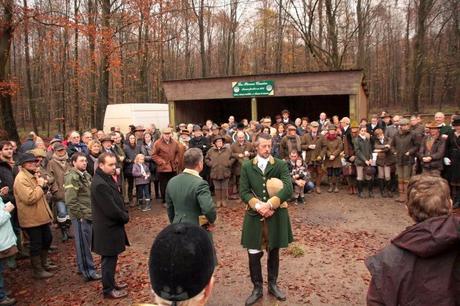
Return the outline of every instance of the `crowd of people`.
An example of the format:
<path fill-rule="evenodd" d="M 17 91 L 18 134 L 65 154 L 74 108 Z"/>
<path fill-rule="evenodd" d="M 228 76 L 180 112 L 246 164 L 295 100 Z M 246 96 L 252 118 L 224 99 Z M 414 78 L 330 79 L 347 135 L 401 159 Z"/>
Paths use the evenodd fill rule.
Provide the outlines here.
<path fill-rule="evenodd" d="M 327 185 L 327 193 L 338 193 L 345 184 L 349 194 L 364 198 L 374 198 L 374 190 L 378 190 L 381 197 L 392 198 L 401 203 L 407 203 L 412 195 L 410 181 L 416 174 L 447 179 L 454 208 L 460 208 L 460 115 L 453 115 L 448 122 L 443 113 L 436 113 L 432 122 L 425 124 L 416 113 L 409 118 L 384 112 L 356 123 L 346 117 L 328 116 L 323 112 L 313 121 L 306 117 L 292 119 L 288 110 L 283 110 L 273 123 L 270 117 L 264 117 L 259 121 L 237 120 L 231 115 L 227 122 L 219 125 L 208 119 L 203 125 L 195 123 L 181 123 L 176 127 L 166 127 L 160 131 L 153 123 L 148 127 L 132 125 L 125 136 L 118 127 L 112 127 L 109 133 L 94 129 L 82 133 L 73 131 L 64 137 L 56 135 L 48 144 L 32 131 L 19 148 L 14 141 L 0 141 L 0 234 L 0 305 L 11 305 L 15 303 L 5 288 L 1 271 L 6 266 L 14 268 L 16 258 L 30 258 L 34 279 L 50 278 L 57 267 L 47 256 L 53 250 L 51 224 L 55 224 L 60 230 L 62 242 L 75 239 L 78 270 L 85 281 L 102 279 L 104 296 L 108 298 L 121 298 L 127 295 L 125 284 L 115 282 L 115 269 L 118 255 L 130 244 L 123 226 L 129 221 L 128 208 L 137 208 L 145 212 L 151 210 L 154 199 L 158 199 L 166 207 L 171 224 L 195 217 L 178 215 L 173 202 L 191 201 L 192 195 L 186 200 L 181 192 L 180 173 L 187 173 L 201 179 L 193 183 L 194 193 L 200 193 L 200 206 L 205 202 L 208 222 L 196 223 L 211 228 L 216 217 L 213 209 L 228 206 L 228 200 L 241 200 L 257 213 L 245 216 L 245 225 L 257 228 L 261 216 L 270 219 L 278 207 L 286 208 L 287 203 L 304 204 L 309 193 L 321 194 L 323 185 Z M 251 174 L 250 161 L 254 161 L 264 174 L 266 167 L 273 167 L 281 174 L 284 170 L 283 159 L 287 167 L 289 188 L 284 188 L 281 201 L 279 195 L 266 198 L 265 177 L 260 182 L 261 186 L 251 186 L 251 180 L 258 180 L 256 172 Z M 260 239 L 254 236 L 254 230 L 243 232 L 243 244 L 248 251 L 254 290 L 246 305 L 253 305 L 261 296 L 261 280 L 255 270 L 259 269 L 262 248 Z M 293 240 L 290 226 L 284 237 L 269 238 L 269 266 L 273 272 L 269 277 L 269 292 L 282 301 L 286 298 L 276 285 L 280 249 Z M 91 251 L 102 256 L 102 274 L 97 273 Z M 289 216 L 276 212 L 275 217 L 289 224 Z M 259 201 L 253 202 L 253 194 L 258 194 Z M 260 148 L 260 138 L 267 145 Z M 108 208 L 107 199 L 114 204 Z M 198 158 L 203 163 L 196 167 Z"/>

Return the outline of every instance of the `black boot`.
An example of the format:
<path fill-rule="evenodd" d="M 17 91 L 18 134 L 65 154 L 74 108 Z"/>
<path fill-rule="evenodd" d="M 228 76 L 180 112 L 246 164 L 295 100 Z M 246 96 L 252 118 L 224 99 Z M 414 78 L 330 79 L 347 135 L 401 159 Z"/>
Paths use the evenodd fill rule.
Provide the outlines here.
<path fill-rule="evenodd" d="M 387 196 L 385 188 L 385 183 L 383 179 L 378 179 L 379 190 L 382 198 L 386 198 Z"/>
<path fill-rule="evenodd" d="M 71 225 L 72 225 L 71 221 L 68 216 L 68 219 L 66 221 L 66 227 L 67 237 L 70 239 L 74 239 L 73 233 L 72 235 L 70 228 L 71 230 Z"/>
<path fill-rule="evenodd" d="M 366 181 L 368 189 L 368 196 L 369 198 L 373 198 L 374 197 L 373 192 L 373 181 L 371 180 L 367 180 L 369 181 Z"/>
<path fill-rule="evenodd" d="M 364 185 L 363 187 L 364 182 L 359 180 L 357 181 L 358 197 L 361 198 L 365 198 L 363 191 Z"/>
<path fill-rule="evenodd" d="M 262 288 L 263 281 L 261 263 L 261 259 L 264 253 L 262 252 L 256 254 L 252 254 L 248 253 L 249 259 L 249 264 L 251 280 L 254 286 L 253 290 L 251 294 L 247 299 L 245 303 L 246 306 L 252 305 L 256 303 L 263 295 L 263 286 Z"/>
<path fill-rule="evenodd" d="M 65 222 L 59 222 L 58 224 L 61 231 L 62 236 L 61 240 L 63 241 L 61 242 L 65 242 L 69 239 L 67 230 L 67 226 Z"/>
<path fill-rule="evenodd" d="M 393 197 L 392 190 L 392 184 L 391 180 L 386 180 L 385 183 L 385 188 L 387 192 L 387 196 L 388 198 L 392 198 Z"/>
<path fill-rule="evenodd" d="M 285 301 L 286 299 L 286 295 L 278 288 L 277 283 L 278 274 L 279 268 L 279 248 L 275 248 L 275 249 L 270 250 L 269 256 L 267 261 L 268 275 L 268 292 L 279 300 L 281 301 Z"/>
<path fill-rule="evenodd" d="M 157 199 L 161 199 L 160 189 L 159 186 L 159 182 L 158 180 L 154 180 L 154 184 L 155 198 Z"/>
<path fill-rule="evenodd" d="M 144 209 L 143 208 L 143 201 L 142 199 L 138 199 L 137 202 L 137 208 L 140 210 Z"/>

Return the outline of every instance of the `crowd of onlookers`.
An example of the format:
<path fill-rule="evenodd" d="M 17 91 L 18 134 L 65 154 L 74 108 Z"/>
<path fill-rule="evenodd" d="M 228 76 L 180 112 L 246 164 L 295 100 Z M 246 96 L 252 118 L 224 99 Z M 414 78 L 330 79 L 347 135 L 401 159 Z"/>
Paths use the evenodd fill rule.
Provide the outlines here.
<path fill-rule="evenodd" d="M 442 113 L 436 113 L 432 122 L 425 124 L 417 114 L 408 118 L 383 112 L 357 122 L 335 116 L 329 118 L 322 112 L 315 121 L 305 117 L 292 119 L 288 110 L 283 110 L 273 123 L 269 116 L 257 121 L 242 120 L 238 122 L 230 115 L 228 122 L 218 125 L 208 119 L 203 125 L 181 123 L 176 127 L 169 127 L 159 130 L 153 123 L 149 126 L 130 126 L 130 131 L 124 135 L 117 126 L 107 133 L 94 129 L 81 133 L 73 131 L 64 137 L 57 135 L 47 143 L 32 131 L 19 148 L 13 140 L 0 142 L 0 291 L 0 305 L 12 305 L 15 299 L 9 298 L 1 277 L 4 266 L 15 267 L 15 258 L 29 257 L 36 279 L 51 277 L 56 266 L 48 259 L 48 249 L 53 248 L 50 223 L 54 223 L 60 229 L 62 242 L 73 238 L 76 228 L 84 225 L 74 220 L 90 220 L 91 210 L 90 199 L 83 197 L 97 169 L 100 155 L 106 151 L 116 156 L 116 171 L 113 177 L 124 198 L 125 205 L 147 211 L 151 209 L 153 199 L 160 199 L 165 204 L 165 189 L 169 180 L 184 169 L 183 156 L 188 148 L 199 148 L 203 152 L 205 167 L 200 175 L 210 184 L 217 207 L 226 207 L 228 199 L 238 199 L 239 180 L 242 162 L 255 156 L 254 141 L 259 133 L 272 135 L 272 156 L 286 160 L 292 179 L 294 190 L 291 201 L 297 204 L 305 203 L 305 193 L 322 193 L 322 185 L 327 185 L 327 192 L 336 193 L 346 184 L 349 194 L 357 194 L 360 198 L 373 197 L 375 189 L 384 197 L 394 197 L 402 203 L 407 201 L 406 195 L 410 190 L 409 181 L 413 175 L 422 173 L 445 178 L 449 183 L 455 207 L 460 207 L 460 116 L 452 115 L 448 121 Z M 89 273 L 80 266 L 88 263 L 84 253 L 79 255 L 79 268 L 85 280 L 101 279 L 94 269 Z M 86 244 L 91 238 L 85 234 Z M 79 190 L 77 202 L 75 189 Z M 84 228 L 78 235 L 84 235 Z"/>

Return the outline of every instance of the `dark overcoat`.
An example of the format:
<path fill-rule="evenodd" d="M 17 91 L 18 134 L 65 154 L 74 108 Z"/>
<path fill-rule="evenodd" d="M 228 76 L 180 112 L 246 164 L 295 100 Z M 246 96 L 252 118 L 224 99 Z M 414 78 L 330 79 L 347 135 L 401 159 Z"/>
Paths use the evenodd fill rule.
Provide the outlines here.
<path fill-rule="evenodd" d="M 264 222 L 267 222 L 268 228 L 268 246 L 270 249 L 277 248 L 286 248 L 293 238 L 287 207 L 280 205 L 292 197 L 293 188 L 289 171 L 286 162 L 271 156 L 263 174 L 257 164 L 257 156 L 254 159 L 245 161 L 242 166 L 240 177 L 240 194 L 242 201 L 248 204 L 244 218 L 241 242 L 244 248 L 253 249 L 261 249 L 262 245 L 262 231 Z M 267 202 L 269 199 L 275 208 L 274 214 L 270 218 L 265 219 L 255 211 L 254 206 L 258 201 Z M 267 180 L 272 178 L 279 178 L 283 183 L 283 188 L 274 196 L 269 198 L 266 186 Z"/>
<path fill-rule="evenodd" d="M 93 178 L 91 189 L 91 202 L 93 222 L 92 251 L 102 256 L 115 256 L 123 252 L 129 243 L 125 230 L 124 225 L 128 223 L 129 217 L 127 210 L 125 208 L 123 198 L 116 183 L 110 175 L 105 174 L 102 170 L 98 168 Z"/>

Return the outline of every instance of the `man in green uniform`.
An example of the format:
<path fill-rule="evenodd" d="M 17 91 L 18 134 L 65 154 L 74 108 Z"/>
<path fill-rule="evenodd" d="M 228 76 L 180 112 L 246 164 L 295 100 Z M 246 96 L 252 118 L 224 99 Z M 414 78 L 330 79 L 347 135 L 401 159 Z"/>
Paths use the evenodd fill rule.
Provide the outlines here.
<path fill-rule="evenodd" d="M 166 188 L 165 198 L 167 207 L 168 216 L 171 223 L 190 223 L 200 225 L 210 232 L 217 217 L 215 208 L 210 191 L 208 183 L 201 178 L 199 174 L 203 168 L 203 155 L 201 150 L 196 148 L 191 148 L 184 153 L 184 171 L 170 180 Z"/>
<path fill-rule="evenodd" d="M 248 249 L 249 263 L 251 280 L 254 286 L 252 293 L 246 301 L 246 305 L 253 305 L 263 296 L 262 286 L 263 282 L 261 264 L 261 259 L 263 255 L 263 249 L 267 249 L 268 257 L 267 267 L 268 273 L 268 291 L 279 300 L 286 301 L 286 295 L 277 287 L 277 282 L 279 267 L 279 249 L 287 247 L 289 243 L 293 241 L 292 231 L 286 202 L 292 195 L 293 190 L 290 176 L 286 162 L 275 158 L 270 155 L 272 143 L 269 134 L 259 134 L 255 144 L 257 154 L 255 158 L 244 162 L 242 166 L 240 180 L 240 197 L 246 204 L 246 213 L 244 218 L 241 242 L 244 248 Z M 276 194 L 270 197 L 267 188 L 267 181 L 273 178 L 281 180 L 282 186 Z"/>

